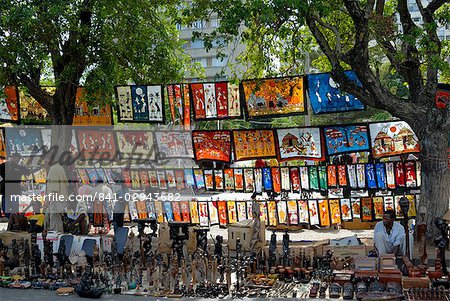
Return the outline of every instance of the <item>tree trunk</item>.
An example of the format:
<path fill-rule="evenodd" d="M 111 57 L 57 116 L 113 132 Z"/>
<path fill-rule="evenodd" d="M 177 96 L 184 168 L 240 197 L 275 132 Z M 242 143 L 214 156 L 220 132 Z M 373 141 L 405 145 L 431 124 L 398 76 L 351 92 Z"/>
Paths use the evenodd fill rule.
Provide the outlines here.
<path fill-rule="evenodd" d="M 429 124 L 432 122 L 425 122 L 420 129 L 414 129 L 421 143 L 422 151 L 421 149 L 422 179 L 421 186 L 420 205 L 426 208 L 427 215 L 428 237 L 434 237 L 437 232 L 433 222 L 436 217 L 442 217 L 449 207 L 450 199 L 450 171 L 448 167 L 448 132 L 441 129 L 432 128 Z"/>
<path fill-rule="evenodd" d="M 50 113 L 52 119 L 52 123 L 56 125 L 72 125 L 75 108 L 76 93 L 77 91 L 78 85 L 67 83 L 65 83 L 58 86 L 55 93 L 53 97 L 53 105 L 52 109 Z"/>

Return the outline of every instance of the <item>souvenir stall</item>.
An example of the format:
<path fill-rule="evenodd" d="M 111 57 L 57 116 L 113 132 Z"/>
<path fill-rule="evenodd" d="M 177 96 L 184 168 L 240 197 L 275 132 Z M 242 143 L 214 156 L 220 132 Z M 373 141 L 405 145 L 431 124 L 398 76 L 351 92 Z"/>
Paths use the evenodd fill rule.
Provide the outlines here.
<path fill-rule="evenodd" d="M 95 296 L 108 293 L 178 297 L 256 297 L 341 298 L 345 299 L 382 298 L 417 300 L 448 300 L 448 282 L 444 248 L 448 245 L 447 225 L 443 219 L 436 219 L 436 226 L 443 234 L 436 239 L 437 253 L 434 265 L 428 266 L 425 241 L 418 235 L 418 243 L 424 244 L 417 260 L 409 250 L 402 258 L 391 255 L 371 257 L 373 246 L 351 238 L 346 240 L 294 241 L 290 238 L 290 229 L 372 229 L 387 210 L 393 210 L 396 219 L 407 225 L 418 216 L 421 178 L 420 147 L 416 136 L 407 123 L 400 120 L 366 123 L 277 128 L 203 130 L 195 126 L 201 121 L 245 118 L 249 120 L 306 114 L 306 101 L 310 102 L 314 114 L 364 110 L 365 106 L 354 96 L 342 93 L 333 85 L 329 73 L 244 81 L 237 85 L 227 82 L 159 85 L 129 85 L 116 87 L 118 123 L 140 123 L 132 127 L 73 127 L 71 151 L 78 156 L 72 167 L 72 179 L 78 186 L 125 186 L 124 227 L 110 228 L 118 201 L 115 191 L 107 202 L 96 197 L 88 207 L 89 222 L 93 228 L 89 236 L 63 233 L 31 233 L 29 238 L 12 239 L 5 234 L 0 245 L 0 274 L 5 275 L 0 284 L 8 287 L 59 288 L 73 287 L 80 296 Z M 51 127 L 8 129 L 3 134 L 3 148 L 7 154 L 19 153 L 24 159 L 38 157 L 41 146 L 50 145 Z M 43 168 L 22 179 L 23 194 L 35 197 L 45 193 L 46 174 Z M 111 125 L 110 108 L 94 111 L 103 118 L 89 118 L 89 108 L 80 104 L 78 124 Z M 227 229 L 228 237 L 210 234 L 217 228 Z M 164 108 L 168 101 L 170 120 L 166 122 Z M 414 245 L 406 226 L 407 245 Z M 171 126 L 149 127 L 141 124 L 167 124 Z M 266 230 L 283 230 L 266 237 Z M 351 80 L 358 81 L 353 71 L 347 73 Z M 8 277 L 14 275 L 24 275 L 19 281 Z"/>

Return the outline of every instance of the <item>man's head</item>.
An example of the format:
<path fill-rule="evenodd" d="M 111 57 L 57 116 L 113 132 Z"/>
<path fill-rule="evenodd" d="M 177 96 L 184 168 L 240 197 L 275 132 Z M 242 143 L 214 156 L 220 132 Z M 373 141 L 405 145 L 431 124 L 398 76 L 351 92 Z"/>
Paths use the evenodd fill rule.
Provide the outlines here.
<path fill-rule="evenodd" d="M 391 229 L 393 225 L 395 218 L 395 212 L 392 210 L 386 210 L 383 214 L 383 223 L 386 228 Z"/>

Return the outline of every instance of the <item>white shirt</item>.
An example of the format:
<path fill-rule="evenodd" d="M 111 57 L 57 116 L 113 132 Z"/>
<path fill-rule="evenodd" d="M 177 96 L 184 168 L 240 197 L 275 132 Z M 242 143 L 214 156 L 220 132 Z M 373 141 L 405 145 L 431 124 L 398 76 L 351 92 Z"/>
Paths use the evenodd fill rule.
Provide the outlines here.
<path fill-rule="evenodd" d="M 382 221 L 381 221 L 376 224 L 376 225 L 374 229 L 374 236 L 376 237 L 377 233 L 381 234 L 383 238 L 385 238 L 388 243 L 394 247 L 399 246 L 405 242 L 405 231 L 403 226 L 398 222 L 394 222 L 392 228 L 389 235 L 386 230 L 386 228 Z"/>

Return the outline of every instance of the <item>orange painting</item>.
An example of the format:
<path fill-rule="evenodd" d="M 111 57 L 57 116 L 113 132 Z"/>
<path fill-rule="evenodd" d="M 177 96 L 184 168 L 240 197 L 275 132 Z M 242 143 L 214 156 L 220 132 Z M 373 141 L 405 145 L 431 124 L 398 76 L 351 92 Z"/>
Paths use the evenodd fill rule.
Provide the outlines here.
<path fill-rule="evenodd" d="M 85 89 L 80 86 L 77 90 L 76 94 L 75 113 L 73 119 L 73 125 L 112 125 L 112 111 L 110 105 L 104 104 L 100 105 L 96 105 L 97 103 L 101 103 L 101 99 L 94 99 L 92 102 L 87 99 Z"/>
<path fill-rule="evenodd" d="M 193 131 L 192 133 L 195 158 L 196 161 L 207 160 L 214 161 L 227 162 L 231 162 L 231 131 L 225 131 Z"/>
<path fill-rule="evenodd" d="M 275 78 L 269 79 L 243 81 L 242 85 L 244 93 L 245 107 L 249 119 L 262 118 L 269 116 L 277 116 L 275 117 L 297 114 L 305 114 L 305 102 L 303 77 L 296 76 L 298 77 Z"/>
<path fill-rule="evenodd" d="M 6 151 L 4 135 L 4 129 L 2 128 L 0 128 L 0 156 L 1 158 L 5 158 L 6 156 Z"/>
<path fill-rule="evenodd" d="M 190 201 L 189 205 L 190 209 L 191 221 L 192 224 L 199 224 L 200 220 L 199 218 L 198 207 L 198 202 L 194 201 Z"/>
<path fill-rule="evenodd" d="M 340 204 L 339 199 L 330 199 L 329 202 L 331 217 L 331 224 L 336 225 L 334 224 L 339 224 L 341 223 L 341 219 Z"/>
<path fill-rule="evenodd" d="M 383 197 L 373 197 L 372 200 L 373 202 L 374 216 L 376 220 L 381 220 L 383 217 L 384 208 L 383 207 Z"/>
<path fill-rule="evenodd" d="M 0 92 L 0 120 L 6 122 L 19 122 L 19 100 L 18 96 L 17 87 L 13 86 L 5 86 L 3 89 L 3 93 Z"/>
<path fill-rule="evenodd" d="M 235 161 L 252 159 L 259 158 L 275 158 L 276 156 L 275 135 L 273 130 L 234 130 L 233 133 L 233 141 L 234 145 Z"/>
<path fill-rule="evenodd" d="M 330 225 L 330 214 L 328 206 L 328 200 L 318 200 L 318 207 L 319 211 L 320 225 L 323 227 L 329 227 Z"/>

